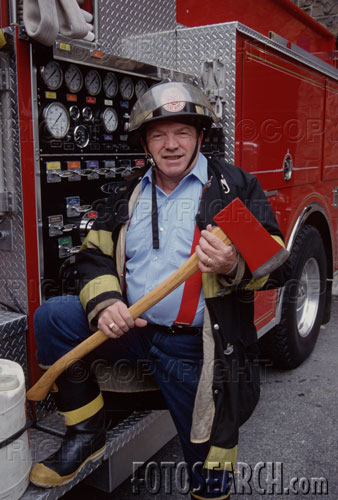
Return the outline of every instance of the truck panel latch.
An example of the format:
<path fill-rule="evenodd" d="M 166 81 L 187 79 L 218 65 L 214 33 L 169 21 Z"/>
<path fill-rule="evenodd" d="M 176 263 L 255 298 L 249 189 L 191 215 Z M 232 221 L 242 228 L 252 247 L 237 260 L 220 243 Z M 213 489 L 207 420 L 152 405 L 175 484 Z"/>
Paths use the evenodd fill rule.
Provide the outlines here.
<path fill-rule="evenodd" d="M 10 87 L 9 82 L 9 72 L 8 68 L 1 68 L 0 71 L 0 91 L 5 90 L 9 90 Z"/>
<path fill-rule="evenodd" d="M 225 86 L 226 78 L 226 70 L 224 62 L 219 58 L 215 60 L 207 60 L 202 63 L 202 71 L 201 78 L 203 87 L 213 107 L 217 117 L 221 119 L 224 114 L 224 108 L 226 101 L 226 90 Z"/>

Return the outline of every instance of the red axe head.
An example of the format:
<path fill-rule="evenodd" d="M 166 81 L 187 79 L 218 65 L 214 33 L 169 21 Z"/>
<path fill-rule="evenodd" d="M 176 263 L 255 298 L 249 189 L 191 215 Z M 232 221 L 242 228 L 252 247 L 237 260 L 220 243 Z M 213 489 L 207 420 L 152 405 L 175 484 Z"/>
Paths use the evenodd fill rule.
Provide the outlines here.
<path fill-rule="evenodd" d="M 243 257 L 252 273 L 254 279 L 258 279 L 270 273 L 277 268 L 288 258 L 289 252 L 271 236 L 268 232 L 243 203 L 239 198 L 236 198 L 215 216 L 214 220 L 217 224 L 230 239 L 237 248 Z"/>

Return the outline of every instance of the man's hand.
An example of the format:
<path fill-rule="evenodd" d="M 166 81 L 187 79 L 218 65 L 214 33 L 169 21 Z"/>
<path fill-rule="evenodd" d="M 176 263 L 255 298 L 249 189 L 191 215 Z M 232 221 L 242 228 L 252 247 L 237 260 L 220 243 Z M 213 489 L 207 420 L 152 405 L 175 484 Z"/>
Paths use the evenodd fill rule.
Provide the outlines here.
<path fill-rule="evenodd" d="M 237 257 L 237 253 L 233 246 L 227 245 L 212 233 L 212 226 L 210 223 L 206 229 L 201 231 L 201 237 L 199 241 L 199 245 L 196 246 L 196 253 L 199 259 L 199 269 L 203 272 L 211 272 L 219 274 L 227 274 L 232 270 L 236 263 Z"/>
<path fill-rule="evenodd" d="M 127 306 L 121 301 L 119 301 L 104 309 L 99 313 L 98 320 L 98 328 L 106 335 L 111 338 L 117 338 L 121 336 L 125 333 L 131 328 L 135 326 L 139 327 L 143 327 L 147 325 L 147 321 L 141 318 L 138 318 L 134 321 L 129 311 Z"/>

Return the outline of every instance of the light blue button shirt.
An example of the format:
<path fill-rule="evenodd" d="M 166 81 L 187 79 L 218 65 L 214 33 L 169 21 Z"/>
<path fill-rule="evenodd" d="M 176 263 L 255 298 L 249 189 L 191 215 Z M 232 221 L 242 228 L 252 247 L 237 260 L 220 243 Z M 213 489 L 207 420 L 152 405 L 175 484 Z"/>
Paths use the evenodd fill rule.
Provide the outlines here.
<path fill-rule="evenodd" d="M 131 219 L 126 238 L 126 270 L 127 296 L 129 304 L 133 304 L 162 282 L 182 265 L 189 258 L 195 229 L 195 219 L 204 185 L 207 181 L 207 159 L 200 153 L 198 159 L 193 169 L 169 195 L 156 185 L 158 210 L 159 249 L 153 249 L 152 242 L 152 199 L 151 170 L 147 171 L 143 178 L 138 202 Z M 149 322 L 169 326 L 173 324 L 177 317 L 181 302 L 184 287 L 184 283 L 141 316 Z M 203 290 L 201 292 L 196 314 L 192 326 L 202 326 L 203 322 L 204 304 Z"/>

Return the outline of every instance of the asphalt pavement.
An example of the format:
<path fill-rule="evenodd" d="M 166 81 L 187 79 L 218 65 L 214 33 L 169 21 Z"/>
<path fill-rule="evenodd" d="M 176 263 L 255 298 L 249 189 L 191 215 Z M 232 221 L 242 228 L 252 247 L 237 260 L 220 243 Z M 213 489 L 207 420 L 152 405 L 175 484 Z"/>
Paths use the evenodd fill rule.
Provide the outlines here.
<path fill-rule="evenodd" d="M 331 321 L 322 328 L 313 353 L 300 367 L 291 371 L 281 371 L 268 367 L 262 370 L 262 392 L 260 401 L 253 415 L 247 423 L 241 428 L 237 468 L 234 472 L 234 485 L 231 500 L 251 500 L 304 498 L 338 500 L 338 448 L 337 444 L 338 406 L 338 337 L 337 333 L 338 311 L 338 297 L 334 296 L 333 300 Z M 174 438 L 152 458 L 149 465 L 140 469 L 138 474 L 139 482 L 138 493 L 134 493 L 130 478 L 111 493 L 104 493 L 85 485 L 79 485 L 62 498 L 73 500 L 80 498 L 84 500 L 163 500 L 169 498 L 176 500 L 188 499 L 189 495 L 184 494 L 186 483 L 178 473 L 185 469 L 159 466 L 164 462 L 179 464 L 183 459 L 178 439 Z"/>

